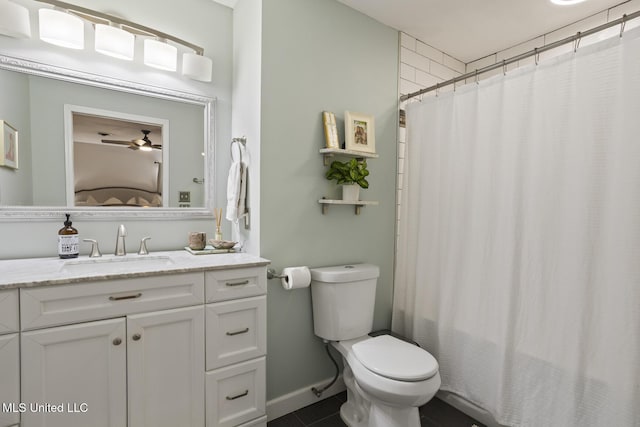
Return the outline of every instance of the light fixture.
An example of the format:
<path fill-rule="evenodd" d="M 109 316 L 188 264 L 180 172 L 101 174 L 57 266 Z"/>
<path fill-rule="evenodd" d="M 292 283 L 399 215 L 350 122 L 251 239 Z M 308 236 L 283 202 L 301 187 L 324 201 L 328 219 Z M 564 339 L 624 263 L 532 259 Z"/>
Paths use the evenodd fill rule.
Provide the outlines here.
<path fill-rule="evenodd" d="M 79 49 L 84 48 L 84 23 L 89 22 L 95 25 L 95 50 L 100 53 L 122 59 L 133 60 L 135 51 L 135 36 L 144 37 L 144 64 L 161 70 L 176 71 L 178 50 L 176 46 L 181 46 L 189 50 L 182 58 L 182 74 L 192 79 L 207 82 L 212 81 L 212 60 L 204 55 L 203 48 L 168 34 L 107 14 L 57 0 L 36 0 L 51 5 L 56 9 L 40 9 L 40 39 L 56 45 Z M 3 28 L 7 14 L 4 9 L 14 6 L 25 9 L 27 30 L 24 37 L 28 37 L 28 11 L 21 6 L 15 5 L 7 0 L 0 0 L 0 34 L 13 35 Z M 13 18 L 8 20 L 10 28 L 18 20 Z M 25 34 L 24 29 L 18 34 Z"/>
<path fill-rule="evenodd" d="M 212 79 L 212 61 L 210 58 L 194 53 L 183 53 L 182 71 L 183 75 L 195 80 L 206 82 L 210 82 Z"/>
<path fill-rule="evenodd" d="M 134 45 L 135 39 L 134 35 L 120 28 L 104 24 L 95 24 L 95 50 L 100 53 L 121 59 L 130 60 L 134 59 Z"/>
<path fill-rule="evenodd" d="M 164 42 L 153 39 L 145 39 L 144 44 L 144 63 L 151 67 L 163 70 L 172 71 L 176 71 L 177 67 L 177 48 Z"/>
<path fill-rule="evenodd" d="M 550 0 L 553 4 L 565 6 L 577 4 L 583 2 L 587 0 Z"/>
<path fill-rule="evenodd" d="M 39 10 L 39 23 L 40 39 L 48 43 L 64 47 L 76 49 L 84 49 L 84 21 L 78 17 L 66 12 L 52 9 L 43 8 Z"/>
<path fill-rule="evenodd" d="M 7 0 L 0 0 L 0 34 L 17 38 L 29 38 L 31 34 L 30 22 L 28 9 L 24 6 L 13 3 Z"/>

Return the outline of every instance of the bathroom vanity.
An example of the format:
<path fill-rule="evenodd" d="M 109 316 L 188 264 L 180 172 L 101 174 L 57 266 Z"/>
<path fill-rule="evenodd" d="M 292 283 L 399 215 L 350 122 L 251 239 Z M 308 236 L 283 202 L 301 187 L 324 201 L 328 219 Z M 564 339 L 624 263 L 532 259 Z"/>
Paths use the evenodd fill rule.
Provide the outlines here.
<path fill-rule="evenodd" d="M 0 261 L 0 401 L 4 402 L 0 416 L 0 426 L 110 426 L 154 426 L 265 426 L 266 282 L 267 260 L 246 254 L 223 254 L 194 256 L 182 250 L 145 255 L 109 256 L 68 260 L 50 258 Z"/>

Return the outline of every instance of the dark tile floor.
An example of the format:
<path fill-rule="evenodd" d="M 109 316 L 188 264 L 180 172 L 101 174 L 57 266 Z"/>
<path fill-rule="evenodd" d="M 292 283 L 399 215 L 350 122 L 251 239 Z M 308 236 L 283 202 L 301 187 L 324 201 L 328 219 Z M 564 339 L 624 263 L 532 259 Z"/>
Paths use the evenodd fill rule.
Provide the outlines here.
<path fill-rule="evenodd" d="M 341 405 L 346 399 L 346 391 L 291 413 L 269 422 L 266 426 L 271 427 L 342 427 L 347 425 L 341 419 L 339 413 L 339 409 Z M 420 408 L 421 427 L 470 427 L 474 426 L 481 427 L 485 426 L 461 412 L 437 398 L 433 398 L 430 402 Z"/>

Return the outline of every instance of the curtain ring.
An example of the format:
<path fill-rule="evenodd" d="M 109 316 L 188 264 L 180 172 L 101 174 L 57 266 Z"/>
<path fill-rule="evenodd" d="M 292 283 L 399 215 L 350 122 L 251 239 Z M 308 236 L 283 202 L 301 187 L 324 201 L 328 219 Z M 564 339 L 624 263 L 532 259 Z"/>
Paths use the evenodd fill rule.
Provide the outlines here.
<path fill-rule="evenodd" d="M 454 77 L 453 82 L 453 92 L 457 91 L 456 90 L 456 80 Z"/>
<path fill-rule="evenodd" d="M 576 36 L 576 40 L 574 42 L 574 53 L 576 53 L 580 43 L 581 39 L 581 32 L 577 32 Z"/>
<path fill-rule="evenodd" d="M 619 37 L 622 38 L 626 23 L 627 17 L 627 15 L 625 14 L 623 14 L 621 23 L 621 27 Z"/>
<path fill-rule="evenodd" d="M 503 59 L 502 64 L 503 64 L 502 69 L 503 67 L 503 75 L 506 76 L 507 69 L 506 64 L 506 59 Z"/>
<path fill-rule="evenodd" d="M 436 83 L 436 87 L 435 92 L 437 98 L 439 95 L 439 83 Z"/>
<path fill-rule="evenodd" d="M 540 54 L 538 51 L 538 47 L 534 48 L 534 55 L 535 65 L 537 66 L 539 64 L 539 60 Z"/>
<path fill-rule="evenodd" d="M 475 72 L 475 83 L 478 84 L 479 84 L 479 80 L 478 69 L 476 69 Z"/>

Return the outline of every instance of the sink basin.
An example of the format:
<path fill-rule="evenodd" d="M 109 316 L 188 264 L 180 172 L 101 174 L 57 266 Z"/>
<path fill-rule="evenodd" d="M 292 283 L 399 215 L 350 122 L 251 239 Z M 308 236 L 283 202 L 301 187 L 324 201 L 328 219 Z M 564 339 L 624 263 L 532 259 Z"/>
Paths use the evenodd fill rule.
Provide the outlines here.
<path fill-rule="evenodd" d="M 92 258 L 74 259 L 65 261 L 62 266 L 61 271 L 71 273 L 93 273 L 102 274 L 117 273 L 137 271 L 151 271 L 175 264 L 171 257 L 164 255 L 137 255 L 115 256 L 111 255 L 97 258 Z"/>

